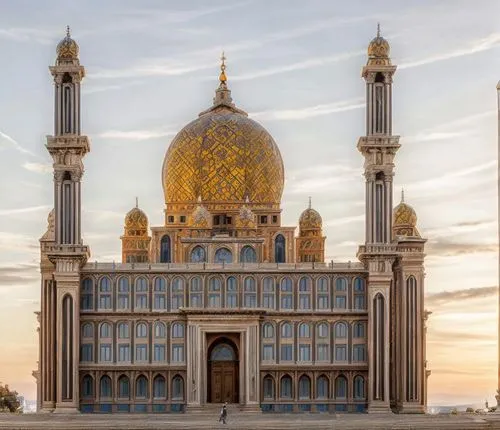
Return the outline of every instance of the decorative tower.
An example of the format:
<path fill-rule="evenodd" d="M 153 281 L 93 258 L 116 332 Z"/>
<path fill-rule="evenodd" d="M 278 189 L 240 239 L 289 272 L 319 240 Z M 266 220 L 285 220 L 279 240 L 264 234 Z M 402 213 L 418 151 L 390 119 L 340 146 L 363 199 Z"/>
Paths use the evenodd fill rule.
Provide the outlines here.
<path fill-rule="evenodd" d="M 395 247 L 392 243 L 392 192 L 394 169 L 394 157 L 399 147 L 399 136 L 392 136 L 392 79 L 397 67 L 391 64 L 389 43 L 380 35 L 380 26 L 377 35 L 368 45 L 368 60 L 362 71 L 362 76 L 366 82 L 366 135 L 359 139 L 357 147 L 364 157 L 364 173 L 366 180 L 366 198 L 365 245 L 360 247 L 358 257 L 365 265 L 369 271 L 368 282 L 368 315 L 370 329 L 368 335 L 369 367 L 368 412 L 387 412 L 390 406 L 389 391 L 389 336 L 390 292 L 393 275 L 392 266 L 397 256 Z"/>
<path fill-rule="evenodd" d="M 81 179 L 84 171 L 82 159 L 90 149 L 88 137 L 80 134 L 80 83 L 86 72 L 78 60 L 79 47 L 71 37 L 68 26 L 66 37 L 57 45 L 57 57 L 55 65 L 49 68 L 55 82 L 55 113 L 54 136 L 47 136 L 47 149 L 53 158 L 54 180 L 54 208 L 52 226 L 53 231 L 41 240 L 42 264 L 42 343 L 41 358 L 42 410 L 56 410 L 53 412 L 77 412 L 78 408 L 79 306 L 79 270 L 89 257 L 89 248 L 82 244 L 81 231 Z"/>
<path fill-rule="evenodd" d="M 324 263 L 324 253 L 326 237 L 322 235 L 322 219 L 319 213 L 311 207 L 311 200 L 309 197 L 309 205 L 307 209 L 303 211 L 299 219 L 299 236 L 296 238 L 297 262 L 313 262 Z"/>
<path fill-rule="evenodd" d="M 122 242 L 122 263 L 140 263 L 149 262 L 149 250 L 151 239 L 148 233 L 148 219 L 146 215 L 142 210 L 138 208 L 138 202 L 136 198 L 136 206 L 128 212 L 125 218 L 124 234 L 121 238 Z"/>
<path fill-rule="evenodd" d="M 417 227 L 417 218 L 415 210 L 404 201 L 404 192 L 402 192 L 401 201 L 394 209 L 393 239 L 397 246 L 398 258 L 394 266 L 394 282 L 391 294 L 391 303 L 393 311 L 391 313 L 391 334 L 393 338 L 391 344 L 391 404 L 398 413 L 425 413 L 427 396 L 427 379 L 431 371 L 427 370 L 426 351 L 426 329 L 425 322 L 429 314 L 424 308 L 424 247 L 426 240 L 421 237 Z"/>

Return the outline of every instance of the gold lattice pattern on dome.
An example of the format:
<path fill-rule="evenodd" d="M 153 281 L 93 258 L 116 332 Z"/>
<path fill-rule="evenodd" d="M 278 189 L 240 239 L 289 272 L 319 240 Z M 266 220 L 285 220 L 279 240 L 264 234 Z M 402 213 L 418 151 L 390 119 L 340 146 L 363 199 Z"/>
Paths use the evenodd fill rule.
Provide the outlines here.
<path fill-rule="evenodd" d="M 125 218 L 125 229 L 148 229 L 148 221 L 147 217 L 143 211 L 137 208 L 133 208 L 130 212 L 128 212 Z"/>
<path fill-rule="evenodd" d="M 166 155 L 163 172 L 163 180 L 166 203 L 195 202 L 199 195 L 204 202 L 243 202 L 247 196 L 253 204 L 269 204 L 279 208 L 284 181 L 283 166 L 277 145 L 267 131 L 256 122 L 239 113 L 234 112 L 229 109 L 220 109 L 206 114 L 187 125 L 174 139 Z"/>
<path fill-rule="evenodd" d="M 417 222 L 417 217 L 415 212 L 413 208 L 408 205 L 404 203 L 400 203 L 395 209 L 394 214 L 394 218 L 393 222 L 394 226 L 402 225 L 406 225 L 410 226 L 415 227 Z"/>
<path fill-rule="evenodd" d="M 311 208 L 307 208 L 301 215 L 299 221 L 299 225 L 300 229 L 322 229 L 322 219 L 319 213 L 315 210 Z"/>
<path fill-rule="evenodd" d="M 69 26 L 68 25 L 67 30 L 66 37 L 59 42 L 56 49 L 58 58 L 61 59 L 77 59 L 79 52 L 79 47 L 77 43 L 71 38 Z"/>
<path fill-rule="evenodd" d="M 368 65 L 391 65 L 390 56 L 390 46 L 387 40 L 383 38 L 380 34 L 380 25 L 378 25 L 377 30 L 377 35 L 370 43 L 368 47 L 368 58 L 369 56 Z"/>

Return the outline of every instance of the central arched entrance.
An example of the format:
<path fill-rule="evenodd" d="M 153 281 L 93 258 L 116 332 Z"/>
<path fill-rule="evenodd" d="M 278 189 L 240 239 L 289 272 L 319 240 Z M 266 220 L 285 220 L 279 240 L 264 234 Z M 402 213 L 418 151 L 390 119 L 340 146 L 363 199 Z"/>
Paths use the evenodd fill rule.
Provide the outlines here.
<path fill-rule="evenodd" d="M 234 342 L 224 336 L 215 340 L 209 347 L 207 367 L 208 372 L 208 402 L 213 403 L 221 403 L 225 402 L 232 403 L 238 403 L 238 389 L 239 383 L 238 379 L 239 369 L 238 350 Z"/>

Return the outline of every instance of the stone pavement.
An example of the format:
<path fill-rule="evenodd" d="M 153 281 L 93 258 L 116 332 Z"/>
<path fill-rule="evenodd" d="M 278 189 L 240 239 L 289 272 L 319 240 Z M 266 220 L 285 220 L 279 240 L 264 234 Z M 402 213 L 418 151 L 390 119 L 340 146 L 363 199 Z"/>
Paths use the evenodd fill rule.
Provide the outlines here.
<path fill-rule="evenodd" d="M 465 430 L 482 429 L 500 429 L 500 416 L 492 415 L 484 416 L 459 415 L 455 416 L 443 415 L 406 415 L 384 414 L 376 415 L 358 414 L 272 414 L 233 412 L 229 410 L 228 425 L 218 424 L 217 415 L 197 414 L 163 414 L 159 415 L 131 414 L 98 415 L 94 414 L 61 415 L 47 414 L 26 414 L 22 415 L 0 414 L 0 429 L 91 429 L 95 430 L 102 429 L 167 429 L 171 430 L 178 429 L 224 429 L 251 430 L 258 429 L 279 430 L 283 429 L 318 430 L 328 429 L 332 430 L 377 429 L 400 430 L 429 429 L 461 429 Z"/>

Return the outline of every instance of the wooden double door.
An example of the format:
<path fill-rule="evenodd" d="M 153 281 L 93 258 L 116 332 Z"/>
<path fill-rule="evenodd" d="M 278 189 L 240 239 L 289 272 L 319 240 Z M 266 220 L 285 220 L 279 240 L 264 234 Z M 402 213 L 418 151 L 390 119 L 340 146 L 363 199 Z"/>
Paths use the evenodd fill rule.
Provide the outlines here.
<path fill-rule="evenodd" d="M 209 393 L 209 402 L 214 403 L 222 403 L 226 402 L 231 403 L 238 403 L 238 361 L 211 361 L 209 364 L 209 378 L 210 382 Z"/>

